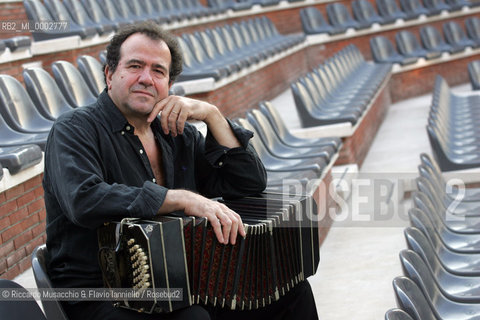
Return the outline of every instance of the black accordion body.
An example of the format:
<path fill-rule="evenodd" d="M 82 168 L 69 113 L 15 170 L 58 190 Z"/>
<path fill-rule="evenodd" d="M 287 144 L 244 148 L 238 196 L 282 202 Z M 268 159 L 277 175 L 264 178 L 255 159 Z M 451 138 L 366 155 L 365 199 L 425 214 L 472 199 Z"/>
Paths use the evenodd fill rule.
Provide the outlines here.
<path fill-rule="evenodd" d="M 280 194 L 263 194 L 257 197 L 248 197 L 236 200 L 219 200 L 242 216 L 246 231 L 246 238 L 239 236 L 235 245 L 225 245 L 218 242 L 211 226 L 205 218 L 169 216 L 158 216 L 154 220 L 128 219 L 107 224 L 99 229 L 99 258 L 106 288 L 131 288 L 140 292 L 147 289 L 166 289 L 172 296 L 139 300 L 122 299 L 115 302 L 117 306 L 148 313 L 169 312 L 195 304 L 207 304 L 235 310 L 251 310 L 265 306 L 277 300 L 302 280 L 315 273 L 319 262 L 319 245 L 317 207 L 312 197 L 304 196 L 291 197 Z M 180 297 L 174 297 L 176 288 L 181 288 Z"/>

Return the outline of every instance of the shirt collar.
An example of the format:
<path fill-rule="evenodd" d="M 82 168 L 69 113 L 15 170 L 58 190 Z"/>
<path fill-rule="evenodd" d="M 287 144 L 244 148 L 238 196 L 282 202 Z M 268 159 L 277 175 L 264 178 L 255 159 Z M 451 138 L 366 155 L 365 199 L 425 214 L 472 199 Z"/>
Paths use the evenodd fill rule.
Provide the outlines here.
<path fill-rule="evenodd" d="M 107 89 L 106 89 L 98 96 L 98 107 L 106 120 L 106 124 L 111 128 L 112 132 L 118 132 L 124 130 L 128 124 L 127 120 L 116 106 L 108 94 Z"/>

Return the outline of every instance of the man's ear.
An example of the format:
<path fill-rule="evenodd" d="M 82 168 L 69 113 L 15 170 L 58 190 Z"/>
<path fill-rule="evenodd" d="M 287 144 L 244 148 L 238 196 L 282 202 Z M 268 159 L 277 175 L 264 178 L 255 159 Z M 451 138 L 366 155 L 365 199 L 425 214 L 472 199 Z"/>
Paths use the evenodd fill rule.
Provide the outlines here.
<path fill-rule="evenodd" d="M 106 65 L 104 70 L 106 82 L 106 84 L 109 91 L 111 88 L 111 81 L 113 73 L 110 69 L 108 65 Z"/>

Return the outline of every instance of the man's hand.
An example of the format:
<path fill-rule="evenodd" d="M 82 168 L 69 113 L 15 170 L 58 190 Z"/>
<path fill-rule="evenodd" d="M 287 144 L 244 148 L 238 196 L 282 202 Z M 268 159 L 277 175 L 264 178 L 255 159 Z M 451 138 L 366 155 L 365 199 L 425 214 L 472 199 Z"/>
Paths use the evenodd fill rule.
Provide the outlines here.
<path fill-rule="evenodd" d="M 210 131 L 220 145 L 230 148 L 240 147 L 240 144 L 235 136 L 226 120 L 216 106 L 204 101 L 178 96 L 170 96 L 158 102 L 154 107 L 151 113 L 146 120 L 151 123 L 161 111 L 161 125 L 165 134 L 170 134 L 175 137 L 178 134 L 182 134 L 187 120 L 195 120 L 204 121 L 207 125 Z"/>
<path fill-rule="evenodd" d="M 178 134 L 182 134 L 187 120 L 197 120 L 204 121 L 213 113 L 217 111 L 216 107 L 206 102 L 179 96 L 168 96 L 168 97 L 160 101 L 155 105 L 153 110 L 147 120 L 148 122 L 152 122 L 159 113 L 162 112 L 161 121 L 161 125 L 165 134 L 171 133 L 174 137 Z"/>
<path fill-rule="evenodd" d="M 185 214 L 189 216 L 206 217 L 212 226 L 219 242 L 226 244 L 230 243 L 235 244 L 238 233 L 243 237 L 246 235 L 244 227 L 240 216 L 223 204 L 216 201 L 211 200 L 200 195 L 186 190 L 169 190 L 159 213 L 165 213 L 177 210 L 184 210 Z"/>

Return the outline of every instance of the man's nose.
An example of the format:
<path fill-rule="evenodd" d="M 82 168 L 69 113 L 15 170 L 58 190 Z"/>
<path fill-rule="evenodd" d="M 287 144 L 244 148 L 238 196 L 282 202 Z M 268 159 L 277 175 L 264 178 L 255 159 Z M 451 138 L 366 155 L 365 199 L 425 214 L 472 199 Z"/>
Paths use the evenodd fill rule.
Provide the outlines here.
<path fill-rule="evenodd" d="M 139 83 L 144 84 L 142 85 L 148 86 L 153 85 L 153 78 L 151 72 L 152 71 L 148 68 L 143 68 L 143 69 L 139 76 Z"/>

